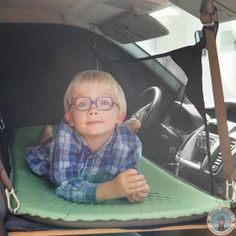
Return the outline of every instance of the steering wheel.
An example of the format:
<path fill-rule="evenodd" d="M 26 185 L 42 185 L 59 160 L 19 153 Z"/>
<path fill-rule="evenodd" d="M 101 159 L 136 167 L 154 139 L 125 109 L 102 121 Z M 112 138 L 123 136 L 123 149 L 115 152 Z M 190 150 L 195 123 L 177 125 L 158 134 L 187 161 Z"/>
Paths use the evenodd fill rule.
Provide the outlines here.
<path fill-rule="evenodd" d="M 141 127 L 139 131 L 138 132 L 139 136 L 141 136 L 144 138 L 151 130 L 153 123 L 160 122 L 160 110 L 159 108 L 161 100 L 161 90 L 157 87 L 150 87 L 142 92 L 139 96 L 139 98 L 138 100 L 142 99 L 144 100 L 146 96 L 152 94 L 152 97 L 151 102 L 145 105 L 133 114 L 132 117 L 137 119 L 140 120 L 141 124 Z"/>

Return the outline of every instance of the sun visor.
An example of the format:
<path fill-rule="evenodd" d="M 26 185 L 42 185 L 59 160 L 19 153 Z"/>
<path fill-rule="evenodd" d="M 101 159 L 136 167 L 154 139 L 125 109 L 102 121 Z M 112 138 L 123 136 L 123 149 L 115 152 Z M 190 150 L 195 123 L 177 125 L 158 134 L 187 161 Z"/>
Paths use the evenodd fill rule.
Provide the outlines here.
<path fill-rule="evenodd" d="M 148 15 L 142 14 L 143 15 L 137 14 L 133 14 L 129 12 L 124 14 L 111 20 L 110 21 L 98 26 L 101 31 L 106 35 L 116 40 L 121 43 L 125 44 L 154 38 L 163 36 L 168 34 L 169 32 L 166 27 L 159 22 Z"/>

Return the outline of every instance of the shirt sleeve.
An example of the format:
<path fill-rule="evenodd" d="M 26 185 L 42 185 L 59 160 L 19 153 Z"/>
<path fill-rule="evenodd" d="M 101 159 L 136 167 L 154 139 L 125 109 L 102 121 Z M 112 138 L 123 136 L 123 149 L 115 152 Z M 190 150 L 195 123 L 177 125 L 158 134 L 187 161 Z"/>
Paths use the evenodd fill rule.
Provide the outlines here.
<path fill-rule="evenodd" d="M 53 157 L 52 162 L 52 169 L 51 176 L 52 182 L 54 182 L 56 186 L 55 193 L 56 195 L 65 199 L 72 202 L 90 203 L 96 201 L 96 189 L 97 185 L 93 183 L 89 182 L 80 174 L 83 168 L 83 163 L 78 159 L 83 157 L 80 156 L 81 143 L 78 140 L 76 135 L 72 132 L 70 127 L 68 127 L 68 130 L 64 128 L 58 132 L 55 143 L 55 148 Z"/>
<path fill-rule="evenodd" d="M 62 184 L 55 189 L 55 194 L 60 197 L 64 198 L 66 200 L 73 202 L 87 203 L 91 203 L 96 201 L 96 192 L 97 184 L 91 183 L 82 179 L 78 178 L 73 178 L 66 181 L 62 183 Z"/>
<path fill-rule="evenodd" d="M 54 141 L 52 138 L 50 138 L 40 145 L 39 145 L 35 147 L 31 147 L 26 150 L 26 161 L 31 170 L 38 175 L 43 177 L 48 178 L 49 174 L 49 158 L 51 149 L 53 149 Z"/>
<path fill-rule="evenodd" d="M 140 140 L 137 139 L 137 142 L 133 145 L 128 154 L 127 161 L 126 160 L 125 165 L 126 169 L 134 168 L 135 169 L 139 170 L 139 165 L 141 160 L 142 152 L 142 146 Z"/>
<path fill-rule="evenodd" d="M 128 148 L 126 149 L 128 150 L 126 154 L 126 155 L 123 156 L 122 160 L 123 160 L 121 164 L 120 171 L 120 172 L 129 169 L 135 169 L 139 171 L 140 173 L 139 166 L 141 160 L 142 152 L 142 145 L 139 139 L 137 137 L 134 142 L 127 144 Z"/>

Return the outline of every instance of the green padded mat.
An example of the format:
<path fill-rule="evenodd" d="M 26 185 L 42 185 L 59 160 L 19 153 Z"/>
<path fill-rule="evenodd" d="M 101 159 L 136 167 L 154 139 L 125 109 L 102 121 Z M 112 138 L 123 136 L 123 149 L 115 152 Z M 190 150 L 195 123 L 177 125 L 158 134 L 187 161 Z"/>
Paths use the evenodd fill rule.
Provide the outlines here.
<path fill-rule="evenodd" d="M 32 173 L 27 167 L 25 159 L 25 151 L 27 147 L 35 144 L 42 127 L 41 126 L 18 128 L 14 134 L 9 149 L 12 168 L 12 173 L 11 177 L 15 190 L 20 202 L 20 208 L 16 214 L 31 218 L 41 222 L 65 226 L 86 227 L 107 227 L 130 226 L 139 226 L 150 225 L 167 224 L 186 221 L 201 218 L 217 207 L 221 206 L 225 206 L 229 207 L 229 202 L 218 199 L 207 194 L 182 181 L 144 158 L 141 164 L 141 170 L 145 175 L 150 186 L 150 194 L 142 203 L 132 204 L 125 200 L 114 200 L 96 204 L 87 204 L 72 203 L 59 198 L 53 193 L 52 186 L 45 180 Z"/>

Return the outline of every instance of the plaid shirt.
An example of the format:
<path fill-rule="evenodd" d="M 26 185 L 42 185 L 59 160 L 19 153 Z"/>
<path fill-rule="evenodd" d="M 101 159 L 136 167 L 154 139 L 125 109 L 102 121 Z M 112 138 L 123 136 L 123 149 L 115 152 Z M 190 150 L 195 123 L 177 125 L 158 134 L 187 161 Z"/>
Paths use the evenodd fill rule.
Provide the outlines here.
<path fill-rule="evenodd" d="M 39 146 L 27 148 L 26 159 L 28 164 L 32 171 L 41 176 L 48 178 L 56 186 L 55 193 L 58 196 L 73 202 L 79 202 L 90 203 L 96 201 L 96 188 L 99 183 L 107 182 L 115 177 L 119 173 L 125 170 L 132 168 L 138 169 L 138 164 L 141 158 L 141 154 L 142 146 L 140 141 L 137 136 L 130 131 L 126 126 L 122 125 L 116 128 L 113 134 L 104 146 L 97 151 L 92 153 L 89 149 L 84 140 L 79 134 L 64 121 L 62 121 L 59 127 L 55 138 L 51 138 Z"/>

